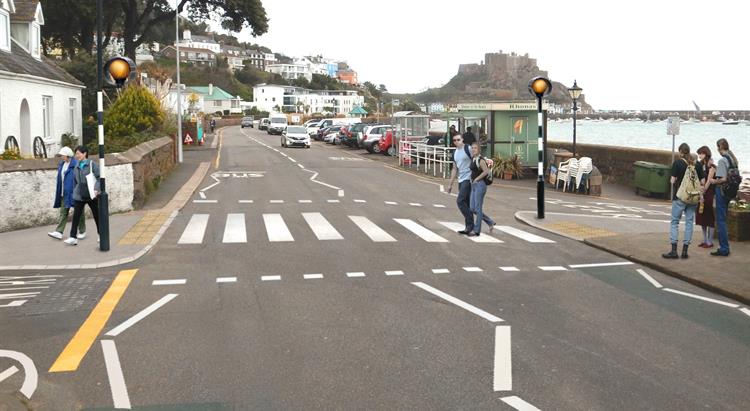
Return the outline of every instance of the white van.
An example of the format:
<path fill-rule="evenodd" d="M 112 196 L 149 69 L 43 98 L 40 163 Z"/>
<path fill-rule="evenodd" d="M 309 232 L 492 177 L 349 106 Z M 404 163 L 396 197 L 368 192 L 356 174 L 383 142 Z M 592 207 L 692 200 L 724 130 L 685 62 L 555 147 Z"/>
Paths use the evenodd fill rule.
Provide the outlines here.
<path fill-rule="evenodd" d="M 278 113 L 274 113 L 269 116 L 270 122 L 268 129 L 268 134 L 274 134 L 281 135 L 286 128 L 288 124 L 287 116 L 283 114 Z"/>

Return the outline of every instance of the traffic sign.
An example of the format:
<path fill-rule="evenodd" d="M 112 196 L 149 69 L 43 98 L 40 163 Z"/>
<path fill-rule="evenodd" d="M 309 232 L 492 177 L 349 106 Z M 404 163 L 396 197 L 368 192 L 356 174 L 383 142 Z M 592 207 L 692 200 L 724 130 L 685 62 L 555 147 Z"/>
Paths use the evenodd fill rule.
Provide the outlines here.
<path fill-rule="evenodd" d="M 667 135 L 675 136 L 680 134 L 680 117 L 676 116 L 672 116 L 667 119 Z"/>

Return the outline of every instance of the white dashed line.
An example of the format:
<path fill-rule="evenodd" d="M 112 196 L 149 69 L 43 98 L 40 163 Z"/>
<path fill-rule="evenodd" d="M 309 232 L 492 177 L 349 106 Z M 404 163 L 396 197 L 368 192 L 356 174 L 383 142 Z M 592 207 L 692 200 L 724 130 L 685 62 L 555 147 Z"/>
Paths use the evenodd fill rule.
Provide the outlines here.
<path fill-rule="evenodd" d="M 216 278 L 216 283 L 233 283 L 237 282 L 237 277 L 220 277 Z"/>
<path fill-rule="evenodd" d="M 385 201 L 385 204 L 388 205 L 398 205 L 398 203 L 397 202 L 389 201 Z"/>
<path fill-rule="evenodd" d="M 279 275 L 271 275 L 267 276 L 263 276 L 261 277 L 261 281 L 279 281 L 281 280 L 281 276 Z"/>
<path fill-rule="evenodd" d="M 540 410 L 522 399 L 516 396 L 511 396 L 507 397 L 504 397 L 500 399 L 510 406 L 519 411 L 540 411 Z"/>
<path fill-rule="evenodd" d="M 358 199 L 354 199 L 356 200 L 352 200 L 356 203 L 366 203 L 366 200 Z"/>
<path fill-rule="evenodd" d="M 274 204 L 283 204 L 284 202 L 284 200 L 270 200 L 269 203 Z"/>
<path fill-rule="evenodd" d="M 218 200 L 193 200 L 193 203 L 202 204 L 214 204 L 218 203 Z"/>
<path fill-rule="evenodd" d="M 313 202 L 310 200 L 298 200 L 298 203 L 303 204 L 309 204 Z"/>
<path fill-rule="evenodd" d="M 495 316 L 489 313 L 450 295 L 421 282 L 413 282 L 412 284 L 428 292 L 453 304 L 485 319 L 491 322 L 504 322 L 501 318 Z"/>
<path fill-rule="evenodd" d="M 540 266 L 537 268 L 539 268 L 543 271 L 567 271 L 567 269 L 565 267 L 561 266 Z"/>
<path fill-rule="evenodd" d="M 385 271 L 385 275 L 390 276 L 399 276 L 404 275 L 404 272 L 400 270 L 396 270 L 392 271 Z"/>
<path fill-rule="evenodd" d="M 409 203 L 410 206 L 418 207 L 422 207 L 422 204 L 418 203 Z"/>
<path fill-rule="evenodd" d="M 187 279 L 175 279 L 171 280 L 154 280 L 151 285 L 182 285 L 186 284 Z"/>
<path fill-rule="evenodd" d="M 445 274 L 450 273 L 450 270 L 448 269 L 431 269 L 432 273 L 437 274 Z"/>
<path fill-rule="evenodd" d="M 656 280 L 647 273 L 642 269 L 637 269 L 636 271 L 643 277 L 653 285 L 654 287 L 659 288 L 663 288 L 663 286 Z"/>
<path fill-rule="evenodd" d="M 254 203 L 254 200 L 239 200 L 238 203 L 241 204 L 250 204 Z"/>
<path fill-rule="evenodd" d="M 329 203 L 340 203 L 340 200 L 336 199 L 330 199 L 326 201 Z"/>
<path fill-rule="evenodd" d="M 746 308 L 740 308 L 740 311 L 749 316 L 750 316 L 750 309 Z"/>
<path fill-rule="evenodd" d="M 627 262 L 620 262 L 604 263 L 584 264 L 570 265 L 570 268 L 584 268 L 603 267 L 616 266 L 631 265 L 634 263 L 630 262 L 626 261 Z"/>
<path fill-rule="evenodd" d="M 324 278 L 323 274 L 304 274 L 303 277 L 305 279 L 322 279 Z"/>
<path fill-rule="evenodd" d="M 511 266 L 500 266 L 499 269 L 506 272 L 515 272 L 520 271 L 517 267 Z"/>
<path fill-rule="evenodd" d="M 433 207 L 438 208 L 446 208 L 446 206 L 442 204 L 433 204 Z"/>
<path fill-rule="evenodd" d="M 464 271 L 469 272 L 482 272 L 483 270 L 481 268 L 477 267 L 462 267 Z"/>
<path fill-rule="evenodd" d="M 663 291 L 665 291 L 677 294 L 696 299 L 717 304 L 733 308 L 739 308 L 739 305 L 722 301 L 693 294 L 669 288 L 663 288 Z"/>
<path fill-rule="evenodd" d="M 364 277 L 366 276 L 364 272 L 347 272 L 347 277 L 354 278 L 360 277 Z"/>

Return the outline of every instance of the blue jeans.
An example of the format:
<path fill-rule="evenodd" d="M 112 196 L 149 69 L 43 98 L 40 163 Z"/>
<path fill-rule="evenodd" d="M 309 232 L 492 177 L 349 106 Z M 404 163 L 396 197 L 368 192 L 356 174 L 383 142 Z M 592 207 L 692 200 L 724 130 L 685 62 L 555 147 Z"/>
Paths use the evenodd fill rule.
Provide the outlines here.
<path fill-rule="evenodd" d="M 471 201 L 472 188 L 470 180 L 467 180 L 459 182 L 459 190 L 457 200 L 457 205 L 460 211 L 465 219 L 465 230 L 468 231 L 472 230 L 474 223 L 473 214 L 471 210 L 470 199 Z"/>
<path fill-rule="evenodd" d="M 480 233 L 482 221 L 491 226 L 495 225 L 495 222 L 487 215 L 483 213 L 483 202 L 488 187 L 484 181 L 472 184 L 472 186 L 470 205 L 473 214 L 476 214 L 476 222 L 474 223 L 473 230 L 476 233 Z"/>
<path fill-rule="evenodd" d="M 679 223 L 683 213 L 685 214 L 685 236 L 683 241 L 684 245 L 689 245 L 692 239 L 695 216 L 697 205 L 689 205 L 678 199 L 672 201 L 670 236 L 670 240 L 671 244 L 678 244 L 678 239 Z"/>
<path fill-rule="evenodd" d="M 730 252 L 727 225 L 727 216 L 728 202 L 723 195 L 720 185 L 715 188 L 716 212 L 717 233 L 719 242 L 719 247 L 718 251 L 723 254 L 727 254 Z"/>

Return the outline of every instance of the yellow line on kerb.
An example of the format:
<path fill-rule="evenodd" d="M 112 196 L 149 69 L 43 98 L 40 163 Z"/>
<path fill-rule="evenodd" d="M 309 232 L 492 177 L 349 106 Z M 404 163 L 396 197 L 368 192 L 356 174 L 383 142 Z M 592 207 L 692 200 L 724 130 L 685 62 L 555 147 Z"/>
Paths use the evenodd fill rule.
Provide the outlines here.
<path fill-rule="evenodd" d="M 125 291 L 138 270 L 124 270 L 119 272 L 109 288 L 74 336 L 70 341 L 51 367 L 48 372 L 68 372 L 77 370 L 82 360 L 104 327 Z"/>
<path fill-rule="evenodd" d="M 218 135 L 219 142 L 218 143 L 217 157 L 216 158 L 214 168 L 217 169 L 219 168 L 223 138 L 223 130 L 219 130 Z"/>

